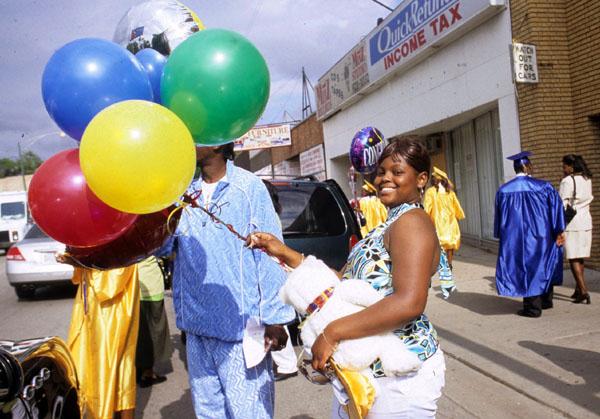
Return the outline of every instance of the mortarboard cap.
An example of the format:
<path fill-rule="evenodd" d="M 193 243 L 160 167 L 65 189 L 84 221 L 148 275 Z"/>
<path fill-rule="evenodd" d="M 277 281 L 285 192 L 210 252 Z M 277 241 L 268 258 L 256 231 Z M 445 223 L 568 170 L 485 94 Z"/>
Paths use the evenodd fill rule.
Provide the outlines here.
<path fill-rule="evenodd" d="M 368 192 L 372 193 L 376 193 L 376 189 L 372 184 L 365 180 L 364 179 L 365 185 L 362 186 L 362 190 L 363 189 Z"/>
<path fill-rule="evenodd" d="M 513 161 L 513 167 L 516 169 L 521 166 L 525 164 L 530 163 L 529 157 L 532 153 L 528 151 L 523 151 L 512 156 L 508 156 L 507 159 Z"/>
<path fill-rule="evenodd" d="M 445 179 L 450 187 L 450 188 L 454 188 L 454 186 L 450 180 L 449 179 L 446 173 L 437 167 L 435 166 L 433 166 L 433 171 L 432 175 L 440 179 Z"/>

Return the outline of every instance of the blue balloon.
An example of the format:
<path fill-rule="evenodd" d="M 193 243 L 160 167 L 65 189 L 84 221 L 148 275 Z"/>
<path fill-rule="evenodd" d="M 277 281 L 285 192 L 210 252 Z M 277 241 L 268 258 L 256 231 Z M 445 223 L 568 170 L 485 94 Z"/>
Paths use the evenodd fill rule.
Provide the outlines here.
<path fill-rule="evenodd" d="M 162 105 L 160 90 L 160 83 L 164 66 L 166 65 L 167 58 L 157 51 L 151 48 L 146 48 L 139 51 L 135 54 L 136 59 L 141 63 L 149 79 L 152 89 L 154 98 L 154 102 Z"/>
<path fill-rule="evenodd" d="M 152 89 L 147 75 L 142 66 L 132 53 L 115 43 L 106 40 L 94 38 L 83 38 L 66 44 L 55 52 L 46 65 L 42 77 L 42 95 L 47 111 L 62 131 L 79 142 L 90 120 L 104 108 L 121 101 L 133 99 L 152 101 Z"/>

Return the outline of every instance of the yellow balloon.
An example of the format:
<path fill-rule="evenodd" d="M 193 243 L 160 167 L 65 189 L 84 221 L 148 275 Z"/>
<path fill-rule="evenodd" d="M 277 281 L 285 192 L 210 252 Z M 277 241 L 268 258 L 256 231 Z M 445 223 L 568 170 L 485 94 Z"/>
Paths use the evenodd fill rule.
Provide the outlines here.
<path fill-rule="evenodd" d="M 192 180 L 196 165 L 195 145 L 189 130 L 173 112 L 162 106 L 151 102 L 139 100 L 130 100 L 117 103 L 106 108 L 100 112 L 91 120 L 83 134 L 80 146 L 80 165 L 87 183 L 96 196 L 112 207 L 125 212 L 143 214 L 155 212 L 167 207 L 180 198 Z"/>

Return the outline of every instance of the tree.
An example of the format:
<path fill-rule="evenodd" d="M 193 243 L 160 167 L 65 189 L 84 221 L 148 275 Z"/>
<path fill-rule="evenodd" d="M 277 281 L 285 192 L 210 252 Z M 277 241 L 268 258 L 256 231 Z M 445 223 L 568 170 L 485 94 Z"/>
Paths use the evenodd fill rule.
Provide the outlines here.
<path fill-rule="evenodd" d="M 38 167 L 42 164 L 42 160 L 38 155 L 31 151 L 28 151 L 21 155 L 23 156 L 21 158 L 23 164 L 24 174 L 33 174 Z"/>
<path fill-rule="evenodd" d="M 23 174 L 33 174 L 38 167 L 42 164 L 42 160 L 38 155 L 31 151 L 24 152 L 20 159 L 13 160 L 8 158 L 4 158 L 0 159 L 0 179 L 9 176 L 16 176 L 21 174 L 21 162 L 23 165 Z"/>
<path fill-rule="evenodd" d="M 1 159 L 0 160 L 0 177 L 3 178 L 8 176 L 12 176 L 20 173 L 20 170 L 18 166 L 18 163 L 8 158 L 3 158 Z"/>

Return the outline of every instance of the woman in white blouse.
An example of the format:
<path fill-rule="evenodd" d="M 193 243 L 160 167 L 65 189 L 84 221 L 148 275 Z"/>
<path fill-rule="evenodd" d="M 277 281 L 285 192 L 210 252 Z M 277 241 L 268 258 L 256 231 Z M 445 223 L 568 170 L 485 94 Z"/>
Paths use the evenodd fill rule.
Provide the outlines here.
<path fill-rule="evenodd" d="M 569 204 L 578 212 L 566 226 L 565 231 L 565 256 L 569 261 L 572 273 L 576 282 L 576 287 L 572 297 L 575 303 L 585 303 L 590 304 L 590 298 L 584 280 L 584 263 L 583 258 L 590 257 L 592 236 L 592 220 L 589 208 L 593 199 L 592 192 L 592 175 L 588 169 L 582 157 L 578 155 L 570 154 L 563 157 L 563 172 L 565 176 L 560 184 L 559 191 L 565 207 Z"/>

